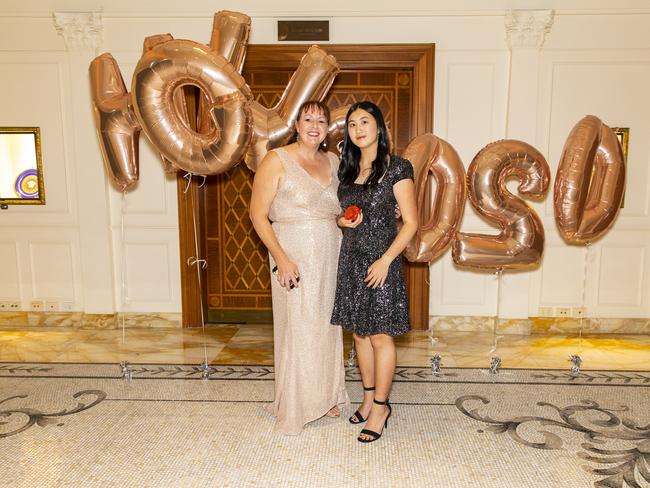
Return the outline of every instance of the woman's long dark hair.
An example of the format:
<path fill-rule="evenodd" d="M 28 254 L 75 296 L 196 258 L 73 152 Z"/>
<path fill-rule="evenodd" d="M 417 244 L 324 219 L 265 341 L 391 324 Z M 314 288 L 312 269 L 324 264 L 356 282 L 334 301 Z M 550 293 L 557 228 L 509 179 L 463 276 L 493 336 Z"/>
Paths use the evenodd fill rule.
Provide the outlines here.
<path fill-rule="evenodd" d="M 343 145 L 341 151 L 341 161 L 338 172 L 338 177 L 340 182 L 345 185 L 353 184 L 360 172 L 360 163 L 361 151 L 350 139 L 348 131 L 348 121 L 351 114 L 358 109 L 362 109 L 372 115 L 375 119 L 378 130 L 378 142 L 376 159 L 372 162 L 372 170 L 364 185 L 366 188 L 372 186 L 376 185 L 383 176 L 388 166 L 390 155 L 389 137 L 384 119 L 381 110 L 374 103 L 367 101 L 361 101 L 353 104 L 348 110 L 345 123 Z"/>
<path fill-rule="evenodd" d="M 323 102 L 315 100 L 310 100 L 303 103 L 299 108 L 296 124 L 304 114 L 308 112 L 321 112 L 326 118 L 328 126 L 330 122 L 330 110 Z M 328 142 L 328 137 L 327 134 L 324 140 L 318 147 L 319 151 L 327 152 Z M 296 143 L 298 139 L 298 134 L 294 126 L 294 132 L 287 144 Z"/>

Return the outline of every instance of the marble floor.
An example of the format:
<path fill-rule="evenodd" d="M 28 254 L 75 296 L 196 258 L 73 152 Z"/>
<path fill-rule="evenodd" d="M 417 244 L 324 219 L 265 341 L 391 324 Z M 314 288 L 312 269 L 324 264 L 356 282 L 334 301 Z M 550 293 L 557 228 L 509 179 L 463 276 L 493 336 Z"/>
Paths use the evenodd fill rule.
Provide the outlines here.
<path fill-rule="evenodd" d="M 200 329 L 140 328 L 109 330 L 56 327 L 16 327 L 4 326 L 0 328 L 0 362 L 45 362 L 116 363 L 124 360 L 134 363 L 199 364 L 206 358 L 210 364 L 238 364 L 271 365 L 273 361 L 272 325 L 232 325 L 207 325 L 205 332 Z M 582 357 L 582 370 L 650 370 L 650 335 L 599 334 L 595 335 L 504 335 L 498 337 L 495 350 L 492 333 L 468 332 L 443 332 L 413 331 L 407 335 L 396 338 L 398 366 L 428 366 L 431 355 L 438 354 L 442 359 L 442 367 L 487 368 L 493 356 L 500 356 L 502 368 L 530 368 L 563 369 L 571 367 L 568 358 L 572 353 Z M 345 334 L 346 358 L 352 341 L 350 335 Z"/>
<path fill-rule="evenodd" d="M 362 397 L 358 368 L 347 368 L 346 377 L 352 404 L 343 407 L 340 418 L 323 417 L 307 424 L 301 435 L 287 436 L 274 432 L 274 420 L 265 409 L 274 397 L 274 367 L 241 365 L 213 366 L 210 379 L 202 379 L 196 365 L 134 365 L 132 381 L 124 381 L 116 364 L 0 364 L 0 488 L 165 488 L 169 487 L 270 488 L 424 488 L 650 488 L 648 443 L 650 439 L 650 372 L 586 372 L 572 378 L 567 370 L 508 369 L 491 376 L 482 369 L 448 369 L 436 377 L 425 367 L 399 367 L 390 397 L 394 412 L 381 440 L 368 446 L 355 440 L 361 427 L 347 422 Z"/>

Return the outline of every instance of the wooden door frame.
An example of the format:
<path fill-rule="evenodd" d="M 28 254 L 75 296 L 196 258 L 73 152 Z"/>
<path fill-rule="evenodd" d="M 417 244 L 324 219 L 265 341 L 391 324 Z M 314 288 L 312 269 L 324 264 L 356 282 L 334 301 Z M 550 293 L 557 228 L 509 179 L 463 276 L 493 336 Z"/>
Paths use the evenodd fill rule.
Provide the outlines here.
<path fill-rule="evenodd" d="M 365 44 L 359 45 L 333 44 L 320 46 L 328 53 L 335 57 L 342 69 L 362 69 L 409 68 L 413 70 L 413 104 L 416 109 L 411 113 L 413 136 L 433 132 L 434 72 L 435 44 Z M 188 187 L 187 182 L 180 174 L 177 179 L 177 190 L 179 221 L 180 266 L 183 327 L 200 327 L 207 316 L 207 284 L 205 271 L 201 271 L 202 288 L 198 286 L 196 268 L 187 262 L 193 258 L 206 259 L 205 232 L 203 225 L 205 221 L 201 204 L 203 197 L 199 179 L 194 178 Z M 283 45 L 249 45 L 243 70 L 265 68 L 295 69 L 310 46 L 301 44 Z M 414 263 L 409 265 L 406 275 L 412 326 L 416 329 L 428 329 L 429 291 L 429 266 L 425 263 Z M 195 256 L 194 235 L 199 236 L 199 256 Z M 192 209 L 199 209 L 195 217 Z"/>

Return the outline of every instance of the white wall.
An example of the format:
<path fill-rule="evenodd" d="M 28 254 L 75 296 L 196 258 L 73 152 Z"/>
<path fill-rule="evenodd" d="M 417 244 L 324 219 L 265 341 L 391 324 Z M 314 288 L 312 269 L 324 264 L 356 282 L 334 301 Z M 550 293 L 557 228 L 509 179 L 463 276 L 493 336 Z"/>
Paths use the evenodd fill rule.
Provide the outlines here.
<path fill-rule="evenodd" d="M 41 126 L 47 203 L 44 207 L 16 208 L 0 212 L 0 300 L 20 300 L 26 309 L 32 299 L 49 299 L 73 304 L 73 309 L 96 313 L 120 310 L 150 312 L 180 311 L 176 183 L 164 175 L 156 155 L 142 137 L 140 153 L 141 179 L 137 188 L 124 197 L 107 186 L 93 129 L 87 82 L 87 65 L 96 53 L 110 51 L 118 61 L 128 87 L 145 36 L 169 31 L 176 37 L 208 42 L 215 10 L 228 9 L 244 12 L 253 18 L 251 43 L 274 43 L 276 19 L 292 17 L 330 19 L 332 43 L 436 43 L 434 132 L 454 145 L 467 165 L 484 144 L 502 138 L 519 138 L 536 146 L 547 158 L 554 175 L 563 143 L 573 124 L 586 114 L 596 114 L 610 125 L 631 127 L 626 204 L 610 233 L 589 250 L 564 244 L 555 228 L 551 197 L 535 206 L 544 223 L 547 239 L 544 263 L 538 271 L 506 275 L 501 290 L 500 314 L 505 317 L 537 316 L 540 307 L 575 307 L 585 303 L 592 317 L 650 317 L 650 115 L 650 8 L 644 0 L 624 0 L 614 3 L 604 0 L 519 0 L 487 2 L 476 0 L 402 2 L 399 12 L 393 2 L 337 0 L 313 6 L 296 0 L 268 1 L 177 2 L 49 0 L 26 2 L 4 0 L 0 8 L 0 126 Z M 448 253 L 431 266 L 431 315 L 492 315 L 496 308 L 496 281 L 492 275 L 455 269 Z M 510 49 L 505 24 L 507 9 L 555 9 L 550 30 L 543 41 L 513 41 Z M 101 11 L 101 15 L 85 24 L 85 37 L 64 28 L 59 36 L 54 23 L 65 26 L 75 15 L 60 15 L 55 23 L 52 13 Z M 461 230 L 491 232 L 491 227 L 477 217 L 468 204 Z"/>

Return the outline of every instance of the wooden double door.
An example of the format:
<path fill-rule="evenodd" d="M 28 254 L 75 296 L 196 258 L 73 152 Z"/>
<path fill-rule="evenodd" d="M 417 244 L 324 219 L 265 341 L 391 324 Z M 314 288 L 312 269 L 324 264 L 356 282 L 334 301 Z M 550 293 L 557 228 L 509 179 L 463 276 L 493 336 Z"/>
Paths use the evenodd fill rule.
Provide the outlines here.
<path fill-rule="evenodd" d="M 189 185 L 179 177 L 179 205 L 183 310 L 183 323 L 185 327 L 199 326 L 204 322 L 272 322 L 268 252 L 255 233 L 248 215 L 253 175 L 243 162 L 226 173 L 208 178 L 206 182 L 194 180 Z M 417 135 L 432 131 L 433 107 L 434 44 L 404 45 L 327 45 L 322 47 L 339 61 L 341 70 L 324 102 L 331 110 L 362 100 L 370 100 L 380 107 L 385 117 L 397 154 L 401 154 L 410 140 Z M 243 73 L 258 102 L 269 107 L 275 105 L 308 47 L 304 45 L 277 46 L 250 45 Z M 405 269 L 412 327 L 425 330 L 428 326 L 428 265 L 409 263 Z M 204 270 L 191 264 L 196 257 L 195 234 L 199 240 L 198 253 L 208 262 Z M 198 286 L 197 270 L 202 278 Z"/>

